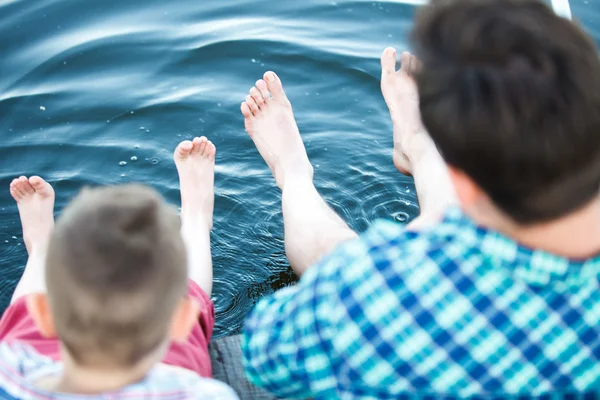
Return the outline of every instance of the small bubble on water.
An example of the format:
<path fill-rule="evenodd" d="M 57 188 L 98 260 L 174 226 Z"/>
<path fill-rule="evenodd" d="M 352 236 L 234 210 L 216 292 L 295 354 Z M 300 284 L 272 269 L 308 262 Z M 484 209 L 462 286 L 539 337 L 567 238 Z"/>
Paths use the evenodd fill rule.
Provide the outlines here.
<path fill-rule="evenodd" d="M 145 130 L 145 128 L 146 127 L 142 126 L 138 129 L 143 130 Z"/>
<path fill-rule="evenodd" d="M 256 63 L 258 61 L 255 59 L 251 59 L 252 64 L 253 63 Z"/>
<path fill-rule="evenodd" d="M 119 164 L 120 166 L 124 166 L 128 164 L 127 163 L 126 161 L 120 161 Z"/>
<path fill-rule="evenodd" d="M 406 193 L 410 193 L 410 189 L 406 189 Z"/>
<path fill-rule="evenodd" d="M 110 120 L 105 121 L 108 123 L 110 123 Z"/>
<path fill-rule="evenodd" d="M 5 240 L 5 243 L 9 243 L 9 241 L 7 240 Z"/>
<path fill-rule="evenodd" d="M 157 158 L 152 158 L 151 160 L 151 164 L 155 165 L 159 163 L 159 159 Z"/>
<path fill-rule="evenodd" d="M 320 168 L 320 164 L 316 164 L 316 168 Z"/>
<path fill-rule="evenodd" d="M 12 239 L 16 240 L 18 238 L 16 236 L 12 236 Z"/>
<path fill-rule="evenodd" d="M 134 111 L 130 111 L 130 114 L 134 114 Z"/>
<path fill-rule="evenodd" d="M 63 64 L 66 65 L 67 65 L 67 61 L 64 61 Z"/>
<path fill-rule="evenodd" d="M 134 147 L 137 149 L 141 148 L 140 147 L 139 143 L 138 145 L 137 143 Z"/>
<path fill-rule="evenodd" d="M 21 243 L 17 243 L 17 246 L 21 246 Z"/>
<path fill-rule="evenodd" d="M 394 36 L 392 34 L 388 34 L 388 38 L 392 38 Z"/>
<path fill-rule="evenodd" d="M 266 65 L 263 63 L 260 64 L 262 68 L 263 67 Z"/>
<path fill-rule="evenodd" d="M 146 129 L 146 133 L 149 133 L 151 131 L 148 129 Z"/>
<path fill-rule="evenodd" d="M 131 161 L 137 161 L 138 160 L 137 156 L 133 156 L 129 159 L 131 159 Z"/>
<path fill-rule="evenodd" d="M 122 173 L 120 176 L 123 178 L 127 176 L 125 173 Z"/>
<path fill-rule="evenodd" d="M 42 111 L 46 111 L 46 108 L 44 106 L 40 106 L 40 110 Z"/>

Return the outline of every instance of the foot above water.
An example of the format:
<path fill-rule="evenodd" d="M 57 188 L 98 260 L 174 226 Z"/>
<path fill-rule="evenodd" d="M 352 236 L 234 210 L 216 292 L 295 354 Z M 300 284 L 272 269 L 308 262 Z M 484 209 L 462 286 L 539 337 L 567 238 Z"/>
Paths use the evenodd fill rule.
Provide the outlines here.
<path fill-rule="evenodd" d="M 174 151 L 174 160 L 179 174 L 182 205 L 182 214 L 192 215 L 197 214 L 202 216 L 208 225 L 209 229 L 212 229 L 213 220 L 214 198 L 214 172 L 216 148 L 206 137 L 196 138 L 191 141 L 187 140 L 180 143 Z"/>
<path fill-rule="evenodd" d="M 255 86 L 251 90 L 245 101 L 241 106 L 241 111 L 245 118 L 245 128 L 255 144 L 261 155 L 271 170 L 279 187 L 283 189 L 287 180 L 294 179 L 307 179 L 312 181 L 313 175 L 313 169 L 309 161 L 293 112 L 291 105 L 284 91 L 280 78 L 273 72 L 267 72 L 261 80 L 257 81 Z"/>
<path fill-rule="evenodd" d="M 394 163 L 401 172 L 408 175 L 412 174 L 412 165 L 423 152 L 433 144 L 422 123 L 419 106 L 419 95 L 414 76 L 421 67 L 421 62 L 413 55 L 407 52 L 401 54 L 401 68 L 396 71 L 396 50 L 388 47 L 384 52 L 381 59 L 382 70 L 381 87 L 383 95 L 392 117 L 394 134 Z"/>
<path fill-rule="evenodd" d="M 10 193 L 17 203 L 22 225 L 24 242 L 29 253 L 37 246 L 44 246 L 48 244 L 54 225 L 54 218 L 53 213 L 54 209 L 55 193 L 51 185 L 41 178 L 37 176 L 33 176 L 29 178 L 22 176 L 10 182 Z"/>

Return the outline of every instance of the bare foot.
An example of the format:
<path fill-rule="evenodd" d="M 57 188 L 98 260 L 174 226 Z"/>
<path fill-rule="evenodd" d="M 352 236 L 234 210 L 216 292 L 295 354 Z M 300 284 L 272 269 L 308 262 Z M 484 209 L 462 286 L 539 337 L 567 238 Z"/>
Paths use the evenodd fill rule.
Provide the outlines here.
<path fill-rule="evenodd" d="M 41 178 L 37 176 L 33 176 L 29 178 L 22 176 L 12 181 L 10 185 L 10 193 L 17 203 L 22 225 L 24 241 L 29 254 L 31 254 L 33 248 L 47 245 L 54 226 L 54 219 L 53 212 L 54 208 L 55 194 L 51 185 Z"/>
<path fill-rule="evenodd" d="M 212 229 L 213 220 L 214 198 L 214 171 L 216 148 L 206 137 L 196 138 L 191 141 L 187 140 L 180 143 L 177 147 L 174 153 L 174 159 L 178 172 L 180 180 L 180 187 L 182 203 L 182 215 L 190 215 L 199 214 L 205 219 L 209 229 Z"/>
<path fill-rule="evenodd" d="M 241 106 L 241 111 L 245 118 L 245 128 L 255 144 L 261 155 L 271 170 L 279 187 L 283 189 L 286 180 L 292 178 L 308 179 L 312 182 L 313 174 L 313 169 L 310 163 L 296 123 L 291 105 L 285 94 L 279 77 L 273 72 L 266 72 L 263 79 L 256 82 L 256 86 L 252 88 L 245 101 Z"/>
<path fill-rule="evenodd" d="M 395 165 L 403 174 L 412 175 L 412 165 L 422 154 L 424 150 L 434 145 L 421 121 L 418 90 L 413 76 L 421 67 L 420 61 L 414 56 L 407 52 L 401 54 L 401 69 L 396 72 L 396 50 L 388 47 L 384 52 L 381 59 L 382 71 L 381 86 L 382 92 L 389 109 L 392 118 L 394 131 L 394 150 L 393 159 Z"/>

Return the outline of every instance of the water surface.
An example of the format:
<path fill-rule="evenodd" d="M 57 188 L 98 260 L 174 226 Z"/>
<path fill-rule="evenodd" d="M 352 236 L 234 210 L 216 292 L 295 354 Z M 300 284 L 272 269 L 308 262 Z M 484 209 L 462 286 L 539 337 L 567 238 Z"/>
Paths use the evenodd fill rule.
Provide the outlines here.
<path fill-rule="evenodd" d="M 5 308 L 26 261 L 17 209 L 7 189 L 13 176 L 38 174 L 49 180 L 57 191 L 57 215 L 82 186 L 142 182 L 157 188 L 171 203 L 179 204 L 178 180 L 171 154 L 178 141 L 206 134 L 217 146 L 215 225 L 212 240 L 215 273 L 214 298 L 217 311 L 216 336 L 238 332 L 244 317 L 259 298 L 295 281 L 284 254 L 280 193 L 264 163 L 244 131 L 239 107 L 253 83 L 268 69 L 276 70 L 283 79 L 315 170 L 316 185 L 329 203 L 358 231 L 364 231 L 374 219 L 383 218 L 404 223 L 417 214 L 418 208 L 413 182 L 396 171 L 391 163 L 391 122 L 379 90 L 379 55 L 387 45 L 405 50 L 415 2 L 373 1 L 263 0 L 162 1 L 154 0 L 0 0 L 0 161 L 0 310 Z M 589 0 L 576 0 L 572 2 L 574 16 L 600 41 L 600 5 Z"/>

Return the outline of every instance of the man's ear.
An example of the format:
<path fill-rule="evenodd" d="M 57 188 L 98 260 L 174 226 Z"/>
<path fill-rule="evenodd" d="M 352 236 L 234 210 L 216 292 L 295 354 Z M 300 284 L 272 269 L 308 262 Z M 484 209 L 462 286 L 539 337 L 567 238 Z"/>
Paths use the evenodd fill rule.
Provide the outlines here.
<path fill-rule="evenodd" d="M 187 298 L 182 299 L 176 309 L 172 319 L 170 331 L 170 340 L 177 342 L 185 342 L 191 332 L 194 325 L 198 320 L 200 312 L 200 306 L 198 302 L 192 299 L 185 297 Z"/>
<path fill-rule="evenodd" d="M 459 201 L 463 209 L 468 209 L 472 208 L 479 203 L 482 199 L 486 197 L 485 193 L 482 190 L 471 178 L 462 171 L 451 166 L 448 166 L 449 173 Z"/>
<path fill-rule="evenodd" d="M 26 295 L 26 302 L 27 308 L 41 334 L 47 338 L 52 338 L 56 337 L 56 332 L 48 298 L 46 294 L 40 293 Z"/>

